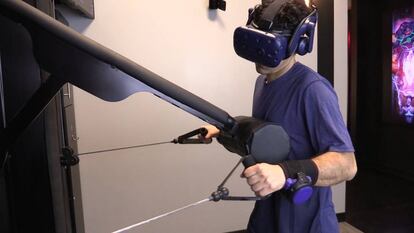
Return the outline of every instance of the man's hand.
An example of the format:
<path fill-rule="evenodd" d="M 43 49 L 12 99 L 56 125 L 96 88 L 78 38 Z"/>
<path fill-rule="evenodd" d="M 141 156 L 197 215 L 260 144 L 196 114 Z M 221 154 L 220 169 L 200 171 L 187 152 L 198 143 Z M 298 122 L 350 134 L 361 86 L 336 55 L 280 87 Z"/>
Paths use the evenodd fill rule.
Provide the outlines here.
<path fill-rule="evenodd" d="M 279 165 L 273 165 L 265 163 L 262 163 L 249 167 L 243 172 L 242 177 L 245 177 L 253 192 L 255 192 L 256 196 L 264 197 L 283 188 L 286 181 L 286 178 L 282 169 Z"/>
<path fill-rule="evenodd" d="M 220 130 L 214 126 L 212 125 L 204 125 L 206 126 L 201 126 L 206 129 L 207 129 L 208 133 L 207 134 L 204 138 L 208 139 L 218 136 L 218 135 L 220 132 Z"/>

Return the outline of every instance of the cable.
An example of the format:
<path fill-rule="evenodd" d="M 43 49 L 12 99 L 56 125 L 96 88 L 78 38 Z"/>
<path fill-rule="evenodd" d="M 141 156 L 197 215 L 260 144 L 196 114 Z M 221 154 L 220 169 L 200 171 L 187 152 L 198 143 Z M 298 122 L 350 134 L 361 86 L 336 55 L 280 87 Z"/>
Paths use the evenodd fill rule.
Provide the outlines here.
<path fill-rule="evenodd" d="M 172 143 L 175 144 L 208 144 L 212 142 L 211 138 L 207 139 L 201 138 L 191 138 L 198 135 L 204 137 L 206 136 L 208 132 L 206 128 L 202 127 L 182 135 L 170 141 L 159 142 L 132 146 L 109 149 L 93 151 L 77 154 L 77 156 L 106 152 L 116 151 L 121 150 L 136 148 L 140 148 L 145 147 L 159 145 Z"/>
<path fill-rule="evenodd" d="M 185 206 L 174 210 L 157 216 L 140 222 L 129 226 L 115 231 L 111 233 L 119 233 L 124 232 L 131 229 L 139 226 L 150 222 L 157 219 L 170 215 L 188 208 L 196 206 L 206 202 L 211 201 L 211 198 L 207 198 L 202 200 Z"/>
<path fill-rule="evenodd" d="M 175 143 L 172 141 L 164 141 L 166 142 L 161 142 L 146 144 L 132 146 L 124 147 L 115 148 L 102 150 L 93 151 L 81 153 L 77 154 L 77 156 L 79 156 L 91 154 L 106 152 L 108 152 L 122 150 L 135 148 L 139 148 L 151 146 L 166 144 L 171 143 Z"/>

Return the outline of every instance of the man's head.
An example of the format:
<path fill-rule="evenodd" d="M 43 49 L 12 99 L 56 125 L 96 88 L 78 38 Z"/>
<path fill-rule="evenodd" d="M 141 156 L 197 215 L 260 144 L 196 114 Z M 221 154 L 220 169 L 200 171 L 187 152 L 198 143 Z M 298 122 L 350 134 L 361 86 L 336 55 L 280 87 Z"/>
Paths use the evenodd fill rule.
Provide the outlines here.
<path fill-rule="evenodd" d="M 233 43 L 235 51 L 239 56 L 257 64 L 258 72 L 262 74 L 274 73 L 281 67 L 287 67 L 284 63 L 290 64 L 295 59 L 289 59 L 295 54 L 304 55 L 311 52 L 313 48 L 313 41 L 315 29 L 318 17 L 316 8 L 308 8 L 303 0 L 263 0 L 262 5 L 259 5 L 249 11 L 249 18 L 246 26 L 239 27 L 235 29 Z"/>
<path fill-rule="evenodd" d="M 262 0 L 262 4 L 257 8 L 256 16 L 254 20 L 257 25 L 264 24 L 260 21 L 265 21 L 271 19 L 273 23 L 272 23 L 270 28 L 264 31 L 270 32 L 274 31 L 281 32 L 287 34 L 292 35 L 301 21 L 311 13 L 312 9 L 307 6 L 304 0 Z M 269 67 L 256 63 L 256 71 L 261 74 L 266 75 L 278 72 L 291 66 L 295 61 L 294 56 L 296 55 L 294 54 L 289 57 L 281 61 L 279 65 L 275 67 Z"/>
<path fill-rule="evenodd" d="M 268 32 L 275 31 L 280 31 L 293 33 L 296 28 L 302 20 L 312 12 L 312 9 L 307 6 L 304 0 L 262 0 L 262 4 L 257 8 L 257 14 L 255 18 L 256 22 L 264 20 L 272 20 L 273 23 Z"/>

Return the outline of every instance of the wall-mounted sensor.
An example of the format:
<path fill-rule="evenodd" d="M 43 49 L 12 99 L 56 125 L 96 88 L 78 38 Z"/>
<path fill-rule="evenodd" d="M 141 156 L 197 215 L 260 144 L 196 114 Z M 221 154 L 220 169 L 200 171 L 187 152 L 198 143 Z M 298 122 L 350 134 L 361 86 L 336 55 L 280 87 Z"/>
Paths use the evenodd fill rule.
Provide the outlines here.
<path fill-rule="evenodd" d="M 209 0 L 209 9 L 219 9 L 225 11 L 226 9 L 226 2 L 223 0 Z"/>

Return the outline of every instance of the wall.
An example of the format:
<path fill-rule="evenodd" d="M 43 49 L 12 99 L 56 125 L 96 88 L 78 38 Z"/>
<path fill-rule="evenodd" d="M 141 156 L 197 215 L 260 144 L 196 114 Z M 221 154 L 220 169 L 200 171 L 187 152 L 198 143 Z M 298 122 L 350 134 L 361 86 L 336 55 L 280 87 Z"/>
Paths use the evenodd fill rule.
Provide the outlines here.
<path fill-rule="evenodd" d="M 338 96 L 340 108 L 345 122 L 347 122 L 348 100 L 348 53 L 348 44 L 347 40 L 348 36 L 348 0 L 335 0 L 334 3 L 334 73 L 334 87 L 336 92 Z M 337 184 L 333 189 L 333 200 L 335 204 L 335 208 L 337 213 L 345 213 L 345 196 L 346 188 L 345 183 Z"/>
<path fill-rule="evenodd" d="M 245 23 L 248 8 L 259 2 L 227 0 L 227 12 L 207 10 L 208 1 L 167 1 L 161 6 L 150 1 L 134 0 L 102 0 L 95 1 L 96 19 L 92 21 L 80 17 L 62 8 L 72 27 L 89 37 L 224 109 L 232 115 L 249 115 L 251 111 L 251 99 L 256 73 L 252 64 L 238 57 L 232 49 L 232 35 L 234 28 Z M 205 198 L 214 190 L 238 159 L 236 155 L 229 153 L 215 143 L 207 146 L 169 145 L 125 150 L 81 156 L 80 164 L 83 206 L 86 232 L 106 232 L 123 227 Z M 74 93 L 77 132 L 79 153 L 170 140 L 174 137 L 196 128 L 205 123 L 147 93 L 138 93 L 121 102 L 113 103 L 105 102 L 75 88 Z M 145 225 L 130 232 L 226 232 L 245 228 L 253 203 L 229 202 L 205 204 Z M 342 27 L 346 31 L 346 14 L 345 0 L 335 1 L 335 7 L 342 20 L 335 20 L 335 28 L 341 27 L 336 37 L 335 48 L 342 51 L 335 59 L 335 87 L 341 100 L 341 109 L 346 114 L 346 63 L 340 64 L 346 57 Z M 244 180 L 237 178 L 241 171 L 240 167 L 227 186 L 233 194 L 252 194 Z M 334 196 L 337 212 L 344 212 L 344 184 L 336 187 Z M 313 53 L 298 59 L 315 70 L 317 66 L 317 53 Z"/>

